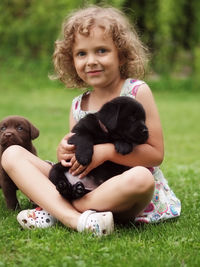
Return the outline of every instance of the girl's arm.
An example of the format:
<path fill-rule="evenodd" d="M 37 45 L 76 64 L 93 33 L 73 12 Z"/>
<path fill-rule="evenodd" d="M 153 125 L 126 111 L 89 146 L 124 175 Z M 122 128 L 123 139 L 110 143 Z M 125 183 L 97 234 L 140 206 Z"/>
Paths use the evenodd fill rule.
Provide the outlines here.
<path fill-rule="evenodd" d="M 123 156 L 116 152 L 114 148 L 109 148 L 110 152 L 108 156 L 110 160 L 114 161 L 114 162 L 130 166 L 142 165 L 147 167 L 160 165 L 163 159 L 164 155 L 164 149 L 163 136 L 162 129 L 158 112 L 152 93 L 149 87 L 145 84 L 141 85 L 136 96 L 136 100 L 140 102 L 143 106 L 145 110 L 146 114 L 146 124 L 148 128 L 149 132 L 149 137 L 146 144 L 138 145 L 134 149 L 130 154 Z"/>
<path fill-rule="evenodd" d="M 158 112 L 152 93 L 149 87 L 145 84 L 141 85 L 136 96 L 137 101 L 139 101 L 143 106 L 146 112 L 146 124 L 148 128 L 149 132 L 149 137 L 146 144 L 136 146 L 132 152 L 126 155 L 122 155 L 116 152 L 113 144 L 102 144 L 94 146 L 94 152 L 93 156 L 92 161 L 87 167 L 81 174 L 80 177 L 83 177 L 94 168 L 98 166 L 104 162 L 104 161 L 109 160 L 119 164 L 130 166 L 144 166 L 146 167 L 157 166 L 161 164 L 163 160 L 164 154 L 164 149 L 162 129 Z M 73 174 L 78 174 L 78 168 Z"/>
<path fill-rule="evenodd" d="M 149 87 L 145 84 L 140 86 L 138 92 L 136 96 L 136 100 L 140 102 L 143 106 L 145 110 L 146 114 L 146 124 L 148 128 L 149 132 L 149 137 L 146 144 L 139 145 L 135 147 L 133 151 L 129 155 L 123 156 L 113 150 L 115 149 L 110 149 L 109 159 L 115 162 L 130 166 L 134 166 L 139 165 L 148 167 L 160 165 L 163 159 L 164 155 L 164 151 L 163 136 L 162 129 L 158 112 L 152 93 Z"/>
<path fill-rule="evenodd" d="M 61 162 L 63 166 L 69 167 L 72 166 L 72 162 L 71 162 L 75 157 L 75 149 L 74 145 L 72 145 L 68 144 L 68 140 L 72 133 L 67 133 L 69 134 L 65 135 L 59 144 L 57 150 L 57 160 Z M 70 115 L 70 131 L 76 123 L 72 115 L 72 110 L 71 108 Z"/>

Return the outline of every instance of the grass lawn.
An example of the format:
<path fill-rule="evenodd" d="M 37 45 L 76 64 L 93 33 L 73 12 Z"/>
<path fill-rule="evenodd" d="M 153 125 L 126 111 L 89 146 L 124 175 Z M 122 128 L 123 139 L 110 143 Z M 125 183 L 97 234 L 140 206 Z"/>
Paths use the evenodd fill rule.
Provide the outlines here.
<path fill-rule="evenodd" d="M 162 82 L 150 82 L 159 110 L 165 138 L 165 159 L 161 167 L 173 190 L 182 202 L 182 213 L 179 219 L 156 225 L 149 225 L 139 228 L 133 226 L 124 228 L 118 226 L 113 234 L 104 238 L 95 238 L 88 235 L 75 232 L 59 224 L 49 229 L 29 231 L 22 230 L 16 220 L 17 212 L 7 211 L 1 190 L 0 192 L 0 266 L 22 266 L 26 267 L 39 266 L 43 267 L 48 266 L 82 266 L 142 266 L 200 266 L 200 214 L 199 210 L 200 198 L 200 184 L 199 180 L 200 172 L 199 134 L 200 130 L 199 118 L 200 110 L 200 94 L 197 90 L 190 92 L 184 82 L 170 83 L 166 80 Z M 72 98 L 76 95 L 80 94 L 80 90 L 67 90 L 60 83 L 51 81 L 37 69 L 18 71 L 7 68 L 1 70 L 0 99 L 0 119 L 7 115 L 16 114 L 28 117 L 40 130 L 40 136 L 34 142 L 41 158 L 56 161 L 56 147 L 62 137 L 68 130 L 68 116 Z M 18 192 L 18 196 L 23 209 L 31 207 L 28 200 L 22 193 Z M 176 89 L 177 85 L 182 88 Z"/>

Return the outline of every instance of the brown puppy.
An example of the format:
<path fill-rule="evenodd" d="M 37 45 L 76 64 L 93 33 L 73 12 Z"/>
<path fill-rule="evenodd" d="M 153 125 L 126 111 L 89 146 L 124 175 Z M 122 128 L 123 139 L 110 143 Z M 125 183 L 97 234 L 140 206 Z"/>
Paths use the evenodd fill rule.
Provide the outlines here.
<path fill-rule="evenodd" d="M 32 153 L 36 155 L 36 150 L 31 141 L 39 136 L 39 130 L 26 119 L 20 116 L 9 116 L 5 118 L 0 122 L 0 161 L 3 152 L 5 149 L 12 145 L 19 145 L 23 147 Z M 0 162 L 0 187 L 2 188 L 5 198 L 7 207 L 14 210 L 19 207 L 19 204 L 16 196 L 16 192 L 17 188 L 10 178 L 3 169 Z"/>

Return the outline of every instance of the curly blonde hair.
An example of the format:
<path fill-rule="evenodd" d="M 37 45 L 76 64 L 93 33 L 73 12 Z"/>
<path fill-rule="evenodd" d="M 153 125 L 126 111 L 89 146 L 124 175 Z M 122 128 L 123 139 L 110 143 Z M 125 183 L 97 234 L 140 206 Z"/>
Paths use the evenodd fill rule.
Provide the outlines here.
<path fill-rule="evenodd" d="M 83 80 L 79 77 L 74 66 L 72 50 L 76 33 L 81 34 L 88 37 L 92 26 L 97 26 L 103 29 L 106 34 L 110 34 L 116 47 L 118 50 L 119 59 L 124 62 L 120 68 L 121 77 L 125 79 L 130 77 L 137 78 L 143 77 L 145 73 L 145 65 L 147 61 L 147 50 L 139 39 L 138 35 L 133 27 L 124 14 L 124 13 L 117 9 L 110 7 L 91 6 L 86 8 L 80 9 L 73 12 L 67 16 L 63 23 L 62 32 L 62 40 L 57 40 L 55 43 L 55 50 L 53 56 L 54 67 L 56 74 L 54 78 L 61 80 L 69 88 L 76 88 L 87 87 Z"/>

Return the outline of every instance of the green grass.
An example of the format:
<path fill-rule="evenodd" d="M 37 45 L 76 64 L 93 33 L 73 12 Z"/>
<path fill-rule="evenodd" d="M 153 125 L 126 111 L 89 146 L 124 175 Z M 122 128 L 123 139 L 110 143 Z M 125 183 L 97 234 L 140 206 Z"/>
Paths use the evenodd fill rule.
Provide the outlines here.
<path fill-rule="evenodd" d="M 165 137 L 165 159 L 162 168 L 170 185 L 182 202 L 182 213 L 179 219 L 156 225 L 149 225 L 139 228 L 131 227 L 123 228 L 118 226 L 113 235 L 103 238 L 95 238 L 88 235 L 75 232 L 59 224 L 49 229 L 29 231 L 21 230 L 16 220 L 17 212 L 7 211 L 1 191 L 0 193 L 0 266 L 39 266 L 43 267 L 48 266 L 137 266 L 200 266 L 200 214 L 199 210 L 200 198 L 200 185 L 199 181 L 200 167 L 199 139 L 200 127 L 199 121 L 200 107 L 200 93 L 196 90 L 189 91 L 189 82 L 177 82 L 170 81 L 170 87 L 167 80 L 150 82 L 158 106 Z M 67 90 L 60 83 L 49 81 L 44 71 L 39 71 L 40 65 L 35 68 L 18 71 L 11 68 L 5 68 L 1 70 L 0 98 L 0 119 L 7 115 L 16 114 L 28 117 L 40 130 L 40 136 L 34 142 L 39 154 L 43 159 L 56 160 L 56 147 L 62 137 L 68 130 L 68 116 L 72 98 L 81 92 L 77 90 Z M 21 205 L 23 209 L 31 207 L 25 195 L 18 192 Z"/>

